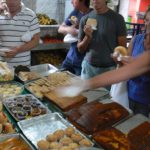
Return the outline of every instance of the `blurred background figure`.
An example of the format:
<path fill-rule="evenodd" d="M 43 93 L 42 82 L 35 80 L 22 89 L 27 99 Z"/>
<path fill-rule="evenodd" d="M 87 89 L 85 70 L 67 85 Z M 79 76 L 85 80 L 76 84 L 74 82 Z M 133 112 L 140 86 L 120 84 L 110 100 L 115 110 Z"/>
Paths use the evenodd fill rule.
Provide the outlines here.
<path fill-rule="evenodd" d="M 62 64 L 62 69 L 67 70 L 73 73 L 73 74 L 80 75 L 81 73 L 81 64 L 84 57 L 84 53 L 79 53 L 77 48 L 77 44 L 78 38 L 77 40 L 79 24 L 81 18 L 92 10 L 89 8 L 90 2 L 90 0 L 73 0 L 71 1 L 74 8 L 74 9 L 62 24 L 59 28 L 58 31 L 60 33 L 66 34 L 70 34 L 72 37 L 76 38 L 75 40 L 71 41 L 70 40 L 71 45 L 66 57 Z"/>
<path fill-rule="evenodd" d="M 3 1 L 3 0 L 0 3 L 0 13 L 1 11 L 0 20 L 0 28 L 1 26 L 0 35 L 0 43 L 1 41 L 0 50 L 0 61 L 7 61 L 9 65 L 14 66 L 22 65 L 26 66 L 30 66 L 31 61 L 30 50 L 36 46 L 38 45 L 40 36 L 40 30 L 37 18 L 35 13 L 31 10 L 26 7 L 21 1 L 22 0 L 7 0 Z"/>

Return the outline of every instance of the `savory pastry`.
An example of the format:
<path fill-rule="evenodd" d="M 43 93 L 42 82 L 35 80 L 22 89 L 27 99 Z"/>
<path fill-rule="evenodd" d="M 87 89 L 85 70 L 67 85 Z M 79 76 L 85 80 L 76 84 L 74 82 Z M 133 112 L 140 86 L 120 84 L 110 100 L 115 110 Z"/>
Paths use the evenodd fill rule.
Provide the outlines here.
<path fill-rule="evenodd" d="M 60 143 L 65 146 L 66 146 L 73 142 L 71 138 L 67 137 L 63 137 L 65 138 L 60 139 Z"/>
<path fill-rule="evenodd" d="M 121 46 L 117 46 L 114 50 L 114 52 L 117 52 L 123 56 L 126 56 L 127 54 L 127 49 L 125 47 Z"/>
<path fill-rule="evenodd" d="M 57 135 L 53 134 L 49 134 L 48 136 L 47 134 L 46 140 L 50 142 L 54 142 L 57 141 Z"/>
<path fill-rule="evenodd" d="M 64 146 L 59 149 L 61 150 L 71 150 L 73 149 L 68 146 Z"/>
<path fill-rule="evenodd" d="M 12 124 L 7 122 L 7 123 L 4 124 L 4 133 L 14 133 L 15 131 L 13 128 Z"/>
<path fill-rule="evenodd" d="M 78 142 L 82 140 L 83 138 L 79 133 L 75 133 L 71 135 L 72 140 L 76 142 Z"/>
<path fill-rule="evenodd" d="M 61 130 L 56 130 L 53 134 L 57 136 L 57 139 L 62 139 L 60 138 L 64 137 L 64 131 L 60 129 Z"/>
<path fill-rule="evenodd" d="M 74 149 L 72 150 L 79 148 L 79 145 L 76 143 L 71 143 L 67 146 L 69 146 L 69 148 Z"/>
<path fill-rule="evenodd" d="M 72 127 L 67 127 L 65 130 L 65 134 L 68 136 L 70 136 L 75 133 L 75 129 Z"/>
<path fill-rule="evenodd" d="M 85 139 L 82 139 L 79 143 L 81 146 L 86 147 L 91 147 L 92 145 L 92 144 L 89 140 Z"/>
<path fill-rule="evenodd" d="M 49 150 L 49 145 L 51 144 L 47 141 L 45 140 L 41 140 L 37 142 L 37 145 L 40 150 Z"/>
<path fill-rule="evenodd" d="M 52 149 L 59 149 L 61 146 L 61 144 L 57 142 L 52 142 L 49 144 L 49 148 Z"/>
<path fill-rule="evenodd" d="M 2 112 L 0 112 L 0 123 L 4 124 L 5 123 L 8 121 L 7 116 Z"/>

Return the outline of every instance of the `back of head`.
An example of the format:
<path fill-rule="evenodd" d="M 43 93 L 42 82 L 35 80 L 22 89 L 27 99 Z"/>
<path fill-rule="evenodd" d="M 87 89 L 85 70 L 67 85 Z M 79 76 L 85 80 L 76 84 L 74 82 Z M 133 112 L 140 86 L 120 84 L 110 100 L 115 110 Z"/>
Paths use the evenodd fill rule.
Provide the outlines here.
<path fill-rule="evenodd" d="M 88 7 L 90 6 L 90 0 L 79 0 L 80 2 L 84 1 L 85 6 Z"/>

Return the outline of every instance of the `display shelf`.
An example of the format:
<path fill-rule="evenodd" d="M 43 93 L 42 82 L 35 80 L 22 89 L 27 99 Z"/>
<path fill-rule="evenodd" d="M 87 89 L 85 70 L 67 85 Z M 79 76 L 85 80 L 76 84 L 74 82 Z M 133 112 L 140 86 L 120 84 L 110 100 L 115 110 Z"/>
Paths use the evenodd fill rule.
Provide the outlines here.
<path fill-rule="evenodd" d="M 48 44 L 40 44 L 36 47 L 33 49 L 32 50 L 32 51 L 43 50 L 41 51 L 46 50 L 50 50 L 63 49 L 69 49 L 70 44 L 66 43 L 52 43 Z"/>

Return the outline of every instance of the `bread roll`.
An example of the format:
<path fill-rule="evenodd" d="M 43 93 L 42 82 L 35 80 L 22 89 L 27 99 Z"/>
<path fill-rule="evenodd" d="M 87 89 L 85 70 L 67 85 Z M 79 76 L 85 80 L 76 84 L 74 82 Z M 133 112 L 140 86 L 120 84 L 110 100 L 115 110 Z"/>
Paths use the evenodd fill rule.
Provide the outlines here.
<path fill-rule="evenodd" d="M 38 141 L 37 145 L 40 150 L 49 150 L 49 144 L 51 144 L 47 141 L 45 140 L 41 140 L 39 141 Z"/>
<path fill-rule="evenodd" d="M 127 54 L 127 49 L 125 47 L 121 46 L 117 46 L 114 50 L 114 52 L 118 52 L 119 53 L 123 56 L 126 56 Z"/>
<path fill-rule="evenodd" d="M 96 29 L 97 24 L 97 20 L 93 18 L 88 18 L 86 22 L 86 25 L 88 25 Z"/>

